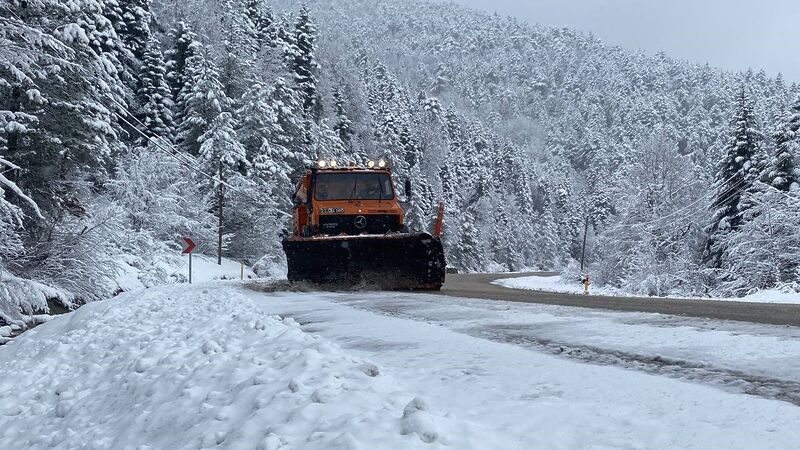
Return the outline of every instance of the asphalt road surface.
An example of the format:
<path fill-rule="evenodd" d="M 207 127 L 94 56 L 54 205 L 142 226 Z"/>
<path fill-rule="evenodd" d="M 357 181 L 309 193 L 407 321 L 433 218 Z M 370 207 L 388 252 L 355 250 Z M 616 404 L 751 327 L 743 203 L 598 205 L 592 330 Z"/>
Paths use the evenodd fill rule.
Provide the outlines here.
<path fill-rule="evenodd" d="M 800 304 L 780 304 L 703 300 L 692 300 L 637 297 L 619 297 L 555 293 L 507 288 L 490 283 L 496 279 L 536 275 L 554 275 L 550 273 L 522 273 L 520 274 L 448 274 L 440 295 L 556 305 L 634 312 L 645 312 L 705 318 L 742 321 L 767 324 L 800 326 Z"/>

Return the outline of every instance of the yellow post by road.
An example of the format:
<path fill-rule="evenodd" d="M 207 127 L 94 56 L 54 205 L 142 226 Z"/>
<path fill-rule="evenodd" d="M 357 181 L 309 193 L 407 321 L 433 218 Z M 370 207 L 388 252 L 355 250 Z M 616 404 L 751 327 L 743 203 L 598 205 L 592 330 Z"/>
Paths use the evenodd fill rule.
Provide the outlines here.
<path fill-rule="evenodd" d="M 582 282 L 584 289 L 584 295 L 588 294 L 589 292 L 590 279 L 588 274 L 584 274 L 582 278 Z"/>

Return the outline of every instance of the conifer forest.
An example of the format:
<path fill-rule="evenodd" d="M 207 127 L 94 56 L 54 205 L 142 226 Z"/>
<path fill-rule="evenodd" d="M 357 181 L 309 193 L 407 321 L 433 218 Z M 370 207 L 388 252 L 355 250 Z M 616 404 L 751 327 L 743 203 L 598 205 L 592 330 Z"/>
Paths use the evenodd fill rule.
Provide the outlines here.
<path fill-rule="evenodd" d="M 292 195 L 299 176 L 320 158 L 358 164 L 383 158 L 399 180 L 410 179 L 414 194 L 405 211 L 410 229 L 431 230 L 440 200 L 445 204 L 443 242 L 448 265 L 461 272 L 556 271 L 577 276 L 582 255 L 595 284 L 638 295 L 742 296 L 766 289 L 800 292 L 800 86 L 758 70 L 734 72 L 608 45 L 593 36 L 569 29 L 540 26 L 447 3 L 374 0 L 218 0 L 7 0 L 0 4 L 0 326 L 55 302 L 69 307 L 124 292 L 119 277 L 133 277 L 146 286 L 180 281 L 168 268 L 179 255 L 181 236 L 192 235 L 200 252 L 216 258 L 218 240 L 222 241 L 222 257 L 242 262 L 260 276 L 283 277 L 287 268 L 279 237 L 291 224 Z"/>

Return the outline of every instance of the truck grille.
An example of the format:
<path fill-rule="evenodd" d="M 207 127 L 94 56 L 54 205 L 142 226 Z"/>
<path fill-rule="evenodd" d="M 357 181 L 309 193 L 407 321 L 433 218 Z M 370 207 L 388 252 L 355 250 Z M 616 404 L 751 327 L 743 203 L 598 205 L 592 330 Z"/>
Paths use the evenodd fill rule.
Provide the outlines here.
<path fill-rule="evenodd" d="M 368 234 L 383 234 L 390 231 L 399 231 L 400 228 L 398 215 L 381 214 L 367 214 L 363 215 L 330 215 L 320 216 L 320 226 L 322 234 L 331 235 L 338 235 L 344 233 L 349 235 Z"/>

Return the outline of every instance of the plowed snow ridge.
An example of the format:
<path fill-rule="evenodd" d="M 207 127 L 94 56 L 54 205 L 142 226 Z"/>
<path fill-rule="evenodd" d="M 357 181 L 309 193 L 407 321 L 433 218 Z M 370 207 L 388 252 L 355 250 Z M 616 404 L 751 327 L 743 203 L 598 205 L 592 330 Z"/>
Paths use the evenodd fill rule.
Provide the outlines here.
<path fill-rule="evenodd" d="M 111 300 L 91 304 L 34 329 L 0 350 L 0 448 L 130 448 L 189 449 L 210 447 L 275 449 L 287 445 L 291 448 L 435 448 L 451 444 L 453 448 L 486 447 L 490 435 L 476 436 L 470 424 L 431 409 L 426 402 L 403 390 L 393 378 L 368 361 L 347 355 L 335 344 L 302 331 L 294 320 L 262 313 L 251 300 L 232 290 L 219 289 L 222 283 L 194 286 L 172 286 L 125 294 Z"/>

